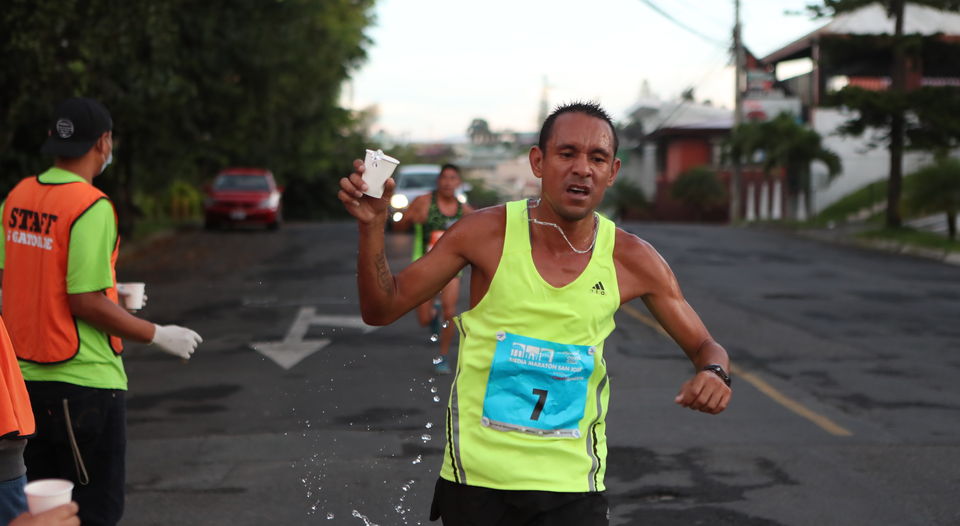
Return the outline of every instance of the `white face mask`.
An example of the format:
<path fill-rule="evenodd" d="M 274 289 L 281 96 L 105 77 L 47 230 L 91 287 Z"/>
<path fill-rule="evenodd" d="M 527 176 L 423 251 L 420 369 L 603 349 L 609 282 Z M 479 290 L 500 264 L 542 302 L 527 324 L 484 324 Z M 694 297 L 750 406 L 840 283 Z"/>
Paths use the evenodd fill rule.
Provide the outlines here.
<path fill-rule="evenodd" d="M 113 156 L 112 155 L 112 151 L 111 151 L 101 168 L 99 173 L 102 174 L 107 167 L 112 163 Z"/>

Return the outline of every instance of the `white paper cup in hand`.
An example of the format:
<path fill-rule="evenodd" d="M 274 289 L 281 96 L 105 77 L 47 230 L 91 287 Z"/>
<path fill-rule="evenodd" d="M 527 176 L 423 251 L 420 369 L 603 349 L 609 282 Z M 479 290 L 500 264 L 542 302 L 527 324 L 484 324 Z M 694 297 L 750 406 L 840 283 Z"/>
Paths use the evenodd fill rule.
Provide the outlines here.
<path fill-rule="evenodd" d="M 118 283 L 117 286 L 118 293 L 121 297 L 123 307 L 129 310 L 138 310 L 143 308 L 143 303 L 145 288 L 145 283 L 139 282 L 132 282 L 130 283 Z"/>
<path fill-rule="evenodd" d="M 28 504 L 29 512 L 35 515 L 65 504 L 70 503 L 72 496 L 73 482 L 62 479 L 40 479 L 28 483 L 25 487 L 25 492 Z"/>
<path fill-rule="evenodd" d="M 380 150 L 375 151 L 367 149 L 364 162 L 365 170 L 362 177 L 364 182 L 368 185 L 368 189 L 364 194 L 377 198 L 381 198 L 383 193 L 385 183 L 400 163 L 397 159 L 388 156 Z"/>

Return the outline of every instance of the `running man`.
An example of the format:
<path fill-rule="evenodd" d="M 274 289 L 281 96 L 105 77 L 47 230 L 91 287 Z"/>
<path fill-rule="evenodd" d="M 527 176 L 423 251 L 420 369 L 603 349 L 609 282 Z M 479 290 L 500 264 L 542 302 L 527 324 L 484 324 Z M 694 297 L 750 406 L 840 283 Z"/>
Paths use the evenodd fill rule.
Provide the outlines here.
<path fill-rule="evenodd" d="M 457 199 L 456 192 L 462 182 L 459 168 L 453 164 L 443 164 L 437 178 L 435 191 L 417 197 L 411 204 L 408 212 L 396 226 L 400 229 L 406 229 L 411 222 L 419 226 L 415 231 L 414 247 L 412 260 L 416 261 L 432 248 L 439 238 L 461 217 L 474 211 L 470 204 L 462 203 Z M 424 327 L 430 326 L 431 334 L 438 335 L 440 347 L 439 356 L 433 359 L 435 371 L 439 374 L 447 374 L 451 372 L 448 356 L 454 333 L 454 326 L 446 321 L 455 316 L 461 280 L 459 272 L 439 293 L 439 311 L 434 298 L 430 298 L 416 308 L 419 324 Z"/>
<path fill-rule="evenodd" d="M 557 108 L 542 125 L 538 144 L 529 153 L 530 168 L 542 183 L 541 198 L 482 209 L 455 224 L 426 255 L 394 276 L 385 258 L 384 235 L 388 201 L 396 183 L 388 180 L 383 200 L 363 196 L 363 162 L 354 161 L 354 173 L 341 180 L 340 200 L 359 223 L 358 282 L 362 319 L 373 325 L 387 325 L 434 295 L 465 266 L 471 265 L 470 309 L 454 319 L 460 334 L 459 357 L 447 409 L 447 442 L 430 518 L 442 518 L 444 526 L 538 524 L 588 526 L 609 524 L 604 482 L 607 446 L 604 428 L 610 389 L 603 352 L 604 339 L 614 330 L 614 314 L 621 305 L 639 297 L 688 357 L 695 368 L 691 377 L 683 382 L 674 401 L 681 406 L 714 415 L 726 409 L 730 399 L 728 354 L 713 338 L 683 296 L 670 267 L 650 244 L 620 229 L 594 211 L 618 174 L 617 136 L 608 114 L 595 103 L 574 103 Z"/>

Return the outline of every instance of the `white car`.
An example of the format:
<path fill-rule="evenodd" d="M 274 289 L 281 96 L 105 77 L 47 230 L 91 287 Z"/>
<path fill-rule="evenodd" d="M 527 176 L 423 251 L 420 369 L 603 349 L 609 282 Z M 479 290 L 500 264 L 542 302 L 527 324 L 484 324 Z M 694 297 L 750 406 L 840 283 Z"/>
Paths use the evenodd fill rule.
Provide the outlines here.
<path fill-rule="evenodd" d="M 415 198 L 433 191 L 436 185 L 436 180 L 439 174 L 441 165 L 437 164 L 414 164 L 412 165 L 401 165 L 394 177 L 396 181 L 396 189 L 390 201 L 391 220 L 395 223 L 400 221 L 410 205 Z M 464 182 L 456 191 L 457 199 L 462 203 L 466 202 L 465 192 L 468 188 Z"/>

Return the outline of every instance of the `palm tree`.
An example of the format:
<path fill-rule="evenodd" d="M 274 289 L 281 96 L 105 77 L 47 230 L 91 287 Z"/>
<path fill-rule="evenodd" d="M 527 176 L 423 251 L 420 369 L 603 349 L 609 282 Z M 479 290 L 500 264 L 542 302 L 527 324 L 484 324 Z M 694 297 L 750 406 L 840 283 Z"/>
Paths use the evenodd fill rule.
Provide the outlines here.
<path fill-rule="evenodd" d="M 820 161 L 827 167 L 828 175 L 831 179 L 840 173 L 842 167 L 840 159 L 834 152 L 822 146 L 821 137 L 817 132 L 798 123 L 793 116 L 782 112 L 772 120 L 761 122 L 752 122 L 743 124 L 734 129 L 728 142 L 728 155 L 747 161 L 762 154 L 761 164 L 765 174 L 771 174 L 775 168 L 782 168 L 785 172 L 788 192 L 795 197 L 801 190 L 807 195 L 806 204 L 807 217 L 812 217 L 813 210 L 812 191 L 812 180 L 810 176 L 810 166 L 815 161 Z"/>
<path fill-rule="evenodd" d="M 940 158 L 934 164 L 924 167 L 912 174 L 909 185 L 906 189 L 906 205 L 912 212 L 927 213 L 942 212 L 946 214 L 949 238 L 955 241 L 957 237 L 957 215 L 960 210 L 960 159 Z"/>

